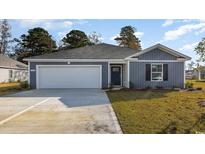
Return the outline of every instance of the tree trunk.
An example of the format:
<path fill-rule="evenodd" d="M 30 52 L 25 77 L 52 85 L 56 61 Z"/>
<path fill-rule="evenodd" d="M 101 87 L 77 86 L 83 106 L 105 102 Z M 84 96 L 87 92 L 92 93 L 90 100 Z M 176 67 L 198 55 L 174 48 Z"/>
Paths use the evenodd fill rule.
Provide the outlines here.
<path fill-rule="evenodd" d="M 201 80 L 201 71 L 198 71 L 198 80 Z"/>

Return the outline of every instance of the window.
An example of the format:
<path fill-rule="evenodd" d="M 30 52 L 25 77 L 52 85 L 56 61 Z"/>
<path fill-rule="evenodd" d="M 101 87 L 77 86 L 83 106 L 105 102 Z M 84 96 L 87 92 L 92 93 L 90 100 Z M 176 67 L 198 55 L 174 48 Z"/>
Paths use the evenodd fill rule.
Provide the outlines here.
<path fill-rule="evenodd" d="M 161 64 L 152 64 L 151 67 L 151 80 L 154 81 L 163 81 L 163 65 Z"/>
<path fill-rule="evenodd" d="M 13 71 L 11 70 L 9 70 L 9 79 L 11 79 L 13 75 Z"/>
<path fill-rule="evenodd" d="M 120 70 L 120 68 L 118 67 L 113 67 L 112 70 L 114 72 L 119 72 Z"/>

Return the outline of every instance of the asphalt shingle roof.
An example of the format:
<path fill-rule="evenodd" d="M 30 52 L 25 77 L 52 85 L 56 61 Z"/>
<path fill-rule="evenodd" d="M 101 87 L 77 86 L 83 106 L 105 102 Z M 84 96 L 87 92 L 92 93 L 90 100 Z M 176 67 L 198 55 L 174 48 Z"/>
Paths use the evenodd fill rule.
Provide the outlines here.
<path fill-rule="evenodd" d="M 27 65 L 26 65 L 22 63 L 12 59 L 2 54 L 0 54 L 0 68 L 8 68 L 23 69 L 27 69 Z"/>
<path fill-rule="evenodd" d="M 137 52 L 136 51 L 136 50 L 128 48 L 102 43 L 102 44 L 95 45 L 91 46 L 87 46 L 79 48 L 63 50 L 60 50 L 60 51 L 48 54 L 41 55 L 39 56 L 35 56 L 27 58 L 25 59 L 123 59 Z"/>

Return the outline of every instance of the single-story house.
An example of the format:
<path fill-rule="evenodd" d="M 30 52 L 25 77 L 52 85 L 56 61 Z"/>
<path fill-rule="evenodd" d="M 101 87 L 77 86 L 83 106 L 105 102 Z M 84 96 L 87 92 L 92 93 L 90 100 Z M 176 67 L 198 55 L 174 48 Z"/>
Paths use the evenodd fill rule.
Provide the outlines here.
<path fill-rule="evenodd" d="M 28 79 L 28 69 L 27 65 L 10 58 L 2 54 L 0 54 L 0 83 L 5 82 L 20 81 L 24 81 Z"/>
<path fill-rule="evenodd" d="M 164 88 L 184 88 L 185 80 L 185 61 L 192 59 L 185 55 L 163 45 L 157 44 L 144 50 L 138 52 L 133 49 L 103 43 L 96 45 L 83 47 L 79 48 L 64 50 L 48 54 L 27 58 L 24 60 L 28 61 L 29 77 L 29 81 L 31 88 L 43 89 L 52 88 L 107 88 L 111 86 L 125 87 L 130 88 L 155 88 L 159 87 Z"/>

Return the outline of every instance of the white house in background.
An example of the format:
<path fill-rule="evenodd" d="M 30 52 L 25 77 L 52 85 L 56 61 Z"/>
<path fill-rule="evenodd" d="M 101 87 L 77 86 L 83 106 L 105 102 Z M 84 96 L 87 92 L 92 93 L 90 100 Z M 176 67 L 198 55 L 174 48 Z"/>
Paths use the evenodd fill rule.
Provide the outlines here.
<path fill-rule="evenodd" d="M 186 70 L 186 79 L 205 79 L 205 67 L 203 66 L 202 65 L 200 73 L 196 68 L 192 70 Z"/>
<path fill-rule="evenodd" d="M 28 76 L 27 65 L 26 65 L 22 63 L 12 59 L 2 54 L 0 54 L 0 83 L 4 82 L 17 81 L 24 81 L 28 79 Z"/>

